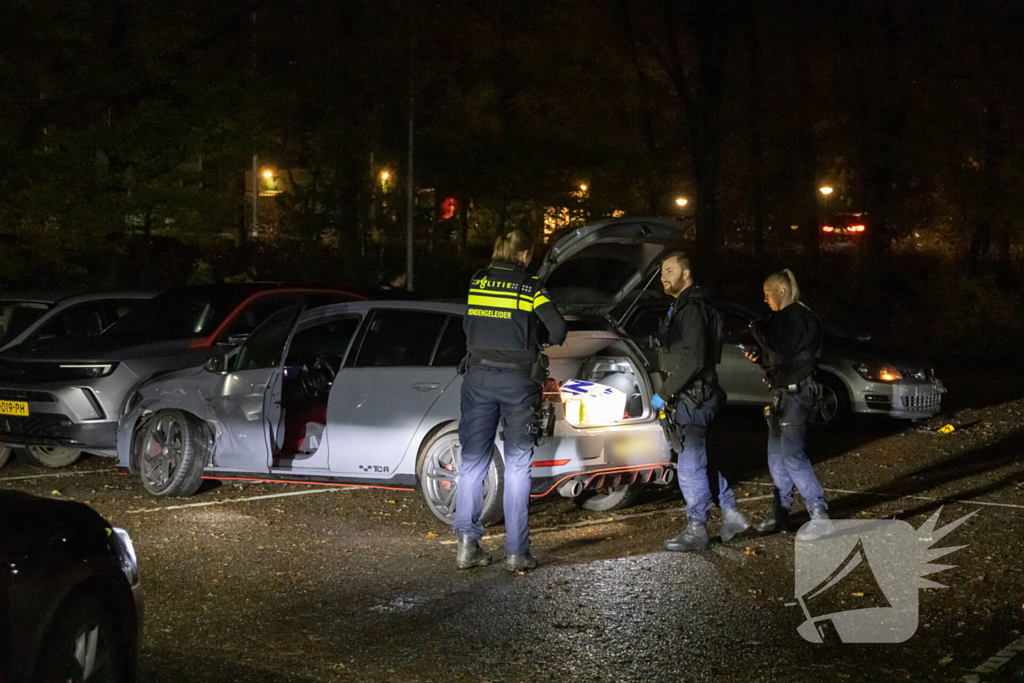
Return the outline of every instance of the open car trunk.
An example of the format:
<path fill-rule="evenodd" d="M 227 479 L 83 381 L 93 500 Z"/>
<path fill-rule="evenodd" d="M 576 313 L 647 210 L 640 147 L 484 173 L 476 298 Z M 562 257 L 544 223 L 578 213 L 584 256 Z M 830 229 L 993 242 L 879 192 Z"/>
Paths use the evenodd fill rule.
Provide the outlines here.
<path fill-rule="evenodd" d="M 563 314 L 606 314 L 632 294 L 637 293 L 660 267 L 660 259 L 679 245 L 683 228 L 679 223 L 657 218 L 617 218 L 598 222 L 576 230 L 559 240 L 546 255 L 538 275 Z"/>
<path fill-rule="evenodd" d="M 569 435 L 572 428 L 605 427 L 618 424 L 644 421 L 650 414 L 651 386 L 642 360 L 630 346 L 612 331 L 573 331 L 562 346 L 548 348 L 545 352 L 550 361 L 549 376 L 558 383 L 559 393 L 555 394 L 550 386 L 545 389 L 545 400 L 556 407 L 555 435 Z"/>

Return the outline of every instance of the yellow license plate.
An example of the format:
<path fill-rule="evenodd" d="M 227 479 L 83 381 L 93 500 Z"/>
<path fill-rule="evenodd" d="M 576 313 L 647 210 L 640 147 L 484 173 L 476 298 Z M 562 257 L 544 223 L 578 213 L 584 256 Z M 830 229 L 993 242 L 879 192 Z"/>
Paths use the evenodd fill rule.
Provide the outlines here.
<path fill-rule="evenodd" d="M 28 402 L 12 401 L 0 401 L 0 415 L 29 416 Z"/>

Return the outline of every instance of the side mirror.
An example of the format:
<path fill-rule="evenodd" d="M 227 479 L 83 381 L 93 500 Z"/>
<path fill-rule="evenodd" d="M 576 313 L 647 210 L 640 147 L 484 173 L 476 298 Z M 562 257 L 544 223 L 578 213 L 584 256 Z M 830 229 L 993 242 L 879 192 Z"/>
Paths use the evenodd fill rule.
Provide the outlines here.
<path fill-rule="evenodd" d="M 216 354 L 206 359 L 203 365 L 204 370 L 211 373 L 218 374 L 226 372 L 227 366 L 227 360 L 225 354 Z"/>

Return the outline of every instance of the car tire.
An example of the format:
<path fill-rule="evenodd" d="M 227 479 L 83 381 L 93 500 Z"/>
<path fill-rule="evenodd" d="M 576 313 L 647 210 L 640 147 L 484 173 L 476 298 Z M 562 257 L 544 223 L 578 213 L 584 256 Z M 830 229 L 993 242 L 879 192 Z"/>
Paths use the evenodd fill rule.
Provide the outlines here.
<path fill-rule="evenodd" d="M 69 466 L 78 460 L 82 454 L 81 450 L 63 447 L 32 446 L 27 448 L 24 452 L 29 463 L 38 467 L 54 469 Z"/>
<path fill-rule="evenodd" d="M 579 509 L 594 511 L 610 511 L 629 507 L 635 504 L 643 487 L 635 485 L 622 485 L 586 491 L 574 498 L 574 502 Z"/>
<path fill-rule="evenodd" d="M 437 518 L 450 526 L 454 524 L 456 496 L 460 460 L 458 426 L 450 426 L 443 429 L 424 444 L 417 459 L 417 479 L 429 509 Z M 495 447 L 484 483 L 484 503 L 481 520 L 485 526 L 499 523 L 503 518 L 503 478 L 504 470 L 502 458 Z"/>
<path fill-rule="evenodd" d="M 206 424 L 194 415 L 180 410 L 167 409 L 158 412 L 142 426 L 145 432 L 134 442 L 140 444 L 137 459 L 140 477 L 146 490 L 157 496 L 189 497 L 201 487 L 203 472 L 212 448 L 212 435 Z"/>
<path fill-rule="evenodd" d="M 40 648 L 35 681 L 73 681 L 85 683 L 120 683 L 128 680 L 129 662 L 131 646 L 119 632 L 100 601 L 90 595 L 80 594 L 73 597 L 59 609 Z"/>
<path fill-rule="evenodd" d="M 6 463 L 11 455 L 12 449 L 11 447 L 4 444 L 0 444 L 0 468 L 2 468 Z"/>
<path fill-rule="evenodd" d="M 822 395 L 808 421 L 811 428 L 833 428 L 842 424 L 851 415 L 851 403 L 848 391 L 842 380 L 831 374 L 823 373 L 815 379 L 821 385 Z"/>

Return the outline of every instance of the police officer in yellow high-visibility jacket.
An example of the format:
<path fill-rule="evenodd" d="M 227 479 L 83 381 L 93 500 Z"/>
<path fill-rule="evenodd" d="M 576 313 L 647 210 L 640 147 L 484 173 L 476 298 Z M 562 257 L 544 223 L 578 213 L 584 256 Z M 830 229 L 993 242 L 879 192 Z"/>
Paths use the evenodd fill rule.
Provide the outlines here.
<path fill-rule="evenodd" d="M 504 417 L 504 512 L 506 531 L 506 566 L 513 571 L 532 569 L 538 565 L 530 553 L 528 518 L 534 436 L 530 431 L 534 409 L 539 400 L 544 373 L 533 372 L 539 358 L 538 323 L 547 329 L 549 343 L 560 345 L 566 338 L 566 323 L 536 277 L 525 271 L 532 258 L 533 240 L 518 229 L 497 238 L 490 266 L 477 272 L 471 280 L 465 324 L 468 352 L 467 368 L 461 391 L 461 417 L 459 428 L 462 456 L 458 482 L 454 529 L 458 540 L 457 568 L 463 569 L 491 564 L 491 556 L 478 546 L 482 537 L 483 483 L 490 463 L 499 422 Z"/>

